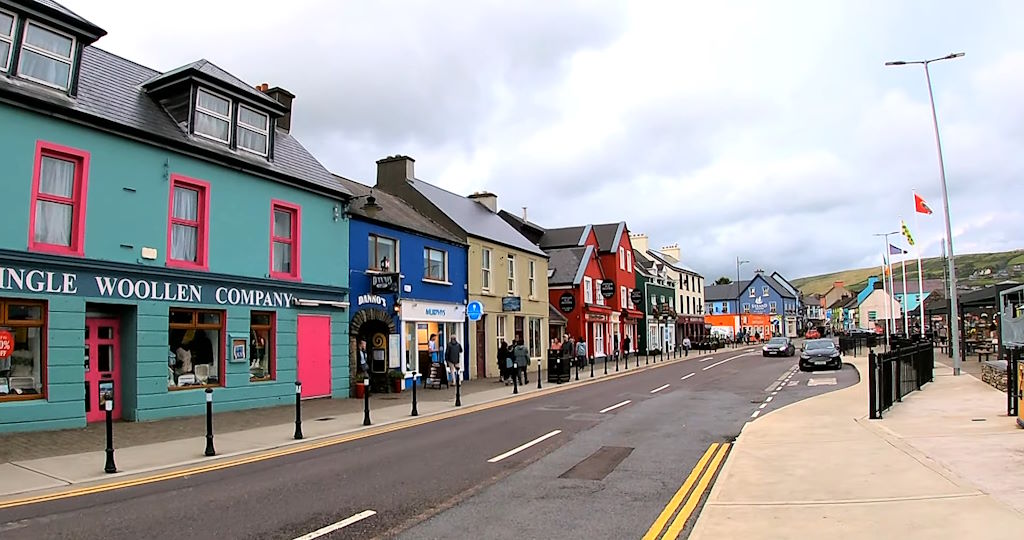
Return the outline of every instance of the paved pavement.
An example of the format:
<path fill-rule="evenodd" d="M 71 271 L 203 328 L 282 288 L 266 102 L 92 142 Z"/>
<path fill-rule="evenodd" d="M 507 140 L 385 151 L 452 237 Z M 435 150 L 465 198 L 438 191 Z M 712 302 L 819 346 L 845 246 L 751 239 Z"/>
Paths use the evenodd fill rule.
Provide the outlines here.
<path fill-rule="evenodd" d="M 939 364 L 934 382 L 909 396 L 885 413 L 883 420 L 867 420 L 867 378 L 849 388 L 815 397 L 780 409 L 746 426 L 734 445 L 690 537 L 694 539 L 875 539 L 882 530 L 888 536 L 901 539 L 1020 539 L 1024 523 L 1024 434 L 1005 413 L 1005 396 L 969 375 L 952 377 L 950 367 Z M 866 358 L 848 358 L 861 372 L 866 373 Z"/>

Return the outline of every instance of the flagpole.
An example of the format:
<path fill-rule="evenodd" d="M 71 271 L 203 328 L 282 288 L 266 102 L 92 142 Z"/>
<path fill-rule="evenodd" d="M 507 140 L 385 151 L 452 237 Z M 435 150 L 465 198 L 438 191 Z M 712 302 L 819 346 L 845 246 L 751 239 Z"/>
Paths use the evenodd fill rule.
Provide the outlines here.
<path fill-rule="evenodd" d="M 887 303 L 889 303 L 892 322 L 893 333 L 895 333 L 897 316 L 892 309 L 892 303 L 895 293 L 893 269 L 891 257 L 893 256 L 890 252 L 888 261 L 889 269 L 889 299 Z M 888 244 L 886 249 L 889 249 Z"/>
<path fill-rule="evenodd" d="M 925 312 L 923 282 L 923 268 L 922 263 L 921 248 L 919 244 L 915 243 L 915 248 L 918 265 L 918 280 L 919 290 L 918 294 L 920 305 L 920 321 L 921 337 L 925 337 Z M 915 216 L 915 230 L 920 234 L 918 214 L 915 207 L 914 218 Z M 913 191 L 916 197 L 916 190 Z"/>
<path fill-rule="evenodd" d="M 906 271 L 906 263 L 905 265 L 906 252 L 901 256 L 902 278 L 903 297 L 901 306 L 904 324 L 903 329 L 908 339 L 910 336 L 910 332 L 908 318 L 907 307 L 908 303 L 907 294 Z"/>

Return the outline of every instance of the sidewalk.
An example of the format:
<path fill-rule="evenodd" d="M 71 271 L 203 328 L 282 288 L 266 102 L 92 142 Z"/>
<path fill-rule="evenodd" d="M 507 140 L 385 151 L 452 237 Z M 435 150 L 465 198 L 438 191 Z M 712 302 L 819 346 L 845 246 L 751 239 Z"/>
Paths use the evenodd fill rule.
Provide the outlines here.
<path fill-rule="evenodd" d="M 295 405 L 217 413 L 215 401 L 214 428 L 216 457 L 205 457 L 205 416 L 180 418 L 149 422 L 117 422 L 114 426 L 115 460 L 119 473 L 104 474 L 105 428 L 103 422 L 75 430 L 0 434 L 0 500 L 23 497 L 31 492 L 57 490 L 72 485 L 116 479 L 160 470 L 221 461 L 227 458 L 310 443 L 317 440 L 408 422 L 424 422 L 425 418 L 513 398 L 513 389 L 492 378 L 464 382 L 461 386 L 462 408 L 454 407 L 456 388 L 417 389 L 418 417 L 411 417 L 412 390 L 396 394 L 371 394 L 371 426 L 363 427 L 363 399 L 322 399 L 302 401 L 303 440 L 293 440 Z M 605 377 L 603 359 L 595 364 L 593 380 L 588 369 L 579 371 L 579 381 L 575 381 L 575 369 L 568 384 L 548 383 L 546 369 L 541 372 L 543 390 L 537 390 L 536 363 L 529 375 L 529 383 L 519 387 L 519 396 L 571 387 Z M 614 362 L 609 362 L 608 377 L 635 372 L 637 360 L 633 356 L 628 370 L 614 371 Z M 639 357 L 640 370 L 685 359 L 677 358 L 648 364 L 646 357 Z M 693 360 L 711 353 L 690 354 L 685 360 Z"/>
<path fill-rule="evenodd" d="M 885 412 L 883 420 L 867 421 L 867 358 L 846 357 L 862 375 L 857 385 L 795 403 L 748 423 L 737 440 L 692 531 L 690 539 L 742 538 L 747 539 L 873 539 L 881 535 L 901 539 L 1019 539 L 1024 529 L 1024 430 L 1017 429 L 1013 418 L 1005 416 L 1005 395 L 969 375 L 953 377 L 948 367 L 937 363 L 935 380 Z"/>

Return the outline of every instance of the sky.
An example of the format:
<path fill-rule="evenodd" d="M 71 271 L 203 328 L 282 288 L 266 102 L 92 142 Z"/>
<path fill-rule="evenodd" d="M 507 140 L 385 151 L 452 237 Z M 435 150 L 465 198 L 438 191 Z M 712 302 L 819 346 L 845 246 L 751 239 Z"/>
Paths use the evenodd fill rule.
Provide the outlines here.
<path fill-rule="evenodd" d="M 751 261 L 741 267 L 745 276 L 759 267 L 791 278 L 881 264 L 884 240 L 873 234 L 896 231 L 905 218 L 924 256 L 939 256 L 945 232 L 939 167 L 924 69 L 920 66 L 884 67 L 885 61 L 926 59 L 964 51 L 964 57 L 930 65 L 945 164 L 955 253 L 1002 251 L 1024 247 L 1024 150 L 1024 3 L 1012 1 L 959 2 L 940 0 L 759 1 L 451 0 L 365 0 L 216 1 L 178 0 L 171 4 L 113 0 L 63 0 L 69 8 L 109 32 L 95 45 L 155 69 L 166 71 L 203 57 L 254 85 L 265 82 L 294 92 L 292 133 L 332 172 L 373 185 L 377 160 L 397 153 L 414 157 L 416 177 L 464 195 L 483 190 L 497 194 L 500 207 L 547 227 L 626 221 L 631 232 L 648 234 L 652 247 L 679 244 L 684 262 L 710 279 L 736 275 L 736 257 Z M 915 220 L 912 191 L 916 190 L 936 213 Z"/>

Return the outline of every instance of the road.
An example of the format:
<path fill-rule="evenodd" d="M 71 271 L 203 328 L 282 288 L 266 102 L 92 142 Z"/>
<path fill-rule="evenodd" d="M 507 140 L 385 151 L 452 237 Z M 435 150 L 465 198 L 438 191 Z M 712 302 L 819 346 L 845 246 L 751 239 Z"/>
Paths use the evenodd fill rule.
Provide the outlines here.
<path fill-rule="evenodd" d="M 122 539 L 298 538 L 320 530 L 320 538 L 615 538 L 642 538 L 712 444 L 731 441 L 747 421 L 799 399 L 856 382 L 853 368 L 810 375 L 793 373 L 794 358 L 761 358 L 760 353 L 725 350 L 713 355 L 691 355 L 690 359 L 535 397 L 353 441 L 192 476 L 111 491 L 0 510 L 0 537 L 7 539 L 72 538 Z M 692 520 L 683 519 L 680 537 L 685 537 Z"/>

